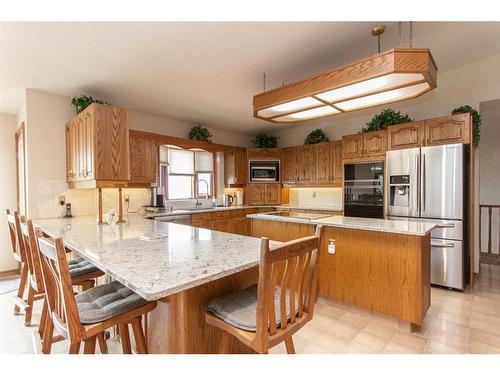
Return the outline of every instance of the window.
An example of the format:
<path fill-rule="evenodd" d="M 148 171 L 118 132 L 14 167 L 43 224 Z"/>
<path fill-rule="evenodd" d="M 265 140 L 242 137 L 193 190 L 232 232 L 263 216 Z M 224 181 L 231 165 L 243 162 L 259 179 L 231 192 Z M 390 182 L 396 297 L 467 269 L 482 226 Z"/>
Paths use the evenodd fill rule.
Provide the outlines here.
<path fill-rule="evenodd" d="M 160 148 L 160 161 L 162 174 L 161 179 L 162 184 L 166 185 L 167 199 L 190 199 L 213 196 L 214 165 L 213 154 L 203 150 L 186 150 L 170 146 Z"/>

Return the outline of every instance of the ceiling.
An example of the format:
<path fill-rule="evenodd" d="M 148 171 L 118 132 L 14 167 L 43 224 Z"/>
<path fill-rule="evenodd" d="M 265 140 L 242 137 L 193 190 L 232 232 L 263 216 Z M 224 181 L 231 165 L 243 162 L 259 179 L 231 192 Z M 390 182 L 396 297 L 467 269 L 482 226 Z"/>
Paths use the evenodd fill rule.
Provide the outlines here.
<path fill-rule="evenodd" d="M 15 113 L 19 110 L 24 87 L 67 96 L 74 96 L 84 93 L 130 109 L 246 133 L 300 125 L 272 124 L 252 117 L 252 95 L 263 91 L 263 73 L 266 72 L 268 89 L 324 71 L 376 53 L 376 41 L 369 33 L 375 22 L 257 22 L 99 23 L 0 23 L 0 112 Z M 500 52 L 500 23 L 448 22 L 416 22 L 414 26 L 414 47 L 430 48 L 441 73 L 456 67 Z M 383 22 L 387 27 L 382 39 L 382 50 L 398 46 L 398 22 Z M 408 24 L 403 25 L 404 41 L 403 46 L 407 46 Z"/>

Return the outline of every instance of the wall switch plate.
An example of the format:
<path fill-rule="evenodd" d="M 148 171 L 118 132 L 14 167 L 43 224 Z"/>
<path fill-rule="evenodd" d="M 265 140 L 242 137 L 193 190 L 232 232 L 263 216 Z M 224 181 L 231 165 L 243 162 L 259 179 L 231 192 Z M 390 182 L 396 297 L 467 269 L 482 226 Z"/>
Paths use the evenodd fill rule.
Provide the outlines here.
<path fill-rule="evenodd" d="M 125 203 L 129 203 L 130 202 L 130 198 L 128 194 L 126 194 L 125 193 L 124 198 Z"/>
<path fill-rule="evenodd" d="M 336 244 L 334 239 L 329 239 L 328 244 L 328 254 L 333 255 L 335 254 L 336 250 Z"/>

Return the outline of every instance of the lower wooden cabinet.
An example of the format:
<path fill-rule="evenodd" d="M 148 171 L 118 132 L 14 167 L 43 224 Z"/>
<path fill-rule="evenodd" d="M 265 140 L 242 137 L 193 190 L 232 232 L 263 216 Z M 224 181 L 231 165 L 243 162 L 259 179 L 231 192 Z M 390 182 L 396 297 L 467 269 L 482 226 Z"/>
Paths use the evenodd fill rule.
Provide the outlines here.
<path fill-rule="evenodd" d="M 281 204 L 281 185 L 276 183 L 268 184 L 254 183 L 248 185 L 247 191 L 248 197 L 248 205 L 274 205 Z"/>

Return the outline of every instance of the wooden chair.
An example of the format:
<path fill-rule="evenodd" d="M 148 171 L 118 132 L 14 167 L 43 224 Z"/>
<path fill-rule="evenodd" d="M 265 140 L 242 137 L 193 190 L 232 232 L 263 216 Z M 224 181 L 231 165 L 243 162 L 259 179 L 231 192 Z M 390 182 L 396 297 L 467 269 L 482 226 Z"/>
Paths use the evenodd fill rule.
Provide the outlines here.
<path fill-rule="evenodd" d="M 69 354 L 79 353 L 80 345 L 84 341 L 84 354 L 90 354 L 95 353 L 96 340 L 104 340 L 103 333 L 109 328 L 118 325 L 122 344 L 123 352 L 128 354 L 132 352 L 128 330 L 128 324 L 131 324 L 136 344 L 137 353 L 147 353 L 147 348 L 141 321 L 141 317 L 156 308 L 156 302 L 150 302 L 146 301 L 116 281 L 94 287 L 76 295 L 74 294 L 62 237 L 52 241 L 39 236 L 38 241 L 42 271 L 48 305 L 48 313 L 52 319 L 46 319 L 45 336 L 52 336 L 54 328 L 63 337 L 69 340 L 70 344 Z M 99 305 L 95 302 L 100 299 Z"/>
<path fill-rule="evenodd" d="M 25 223 L 21 223 L 21 237 L 26 254 L 28 269 L 28 293 L 27 302 L 28 306 L 26 310 L 25 321 L 26 326 L 30 325 L 35 301 L 43 298 L 43 304 L 38 331 L 41 337 L 43 337 L 47 313 L 47 302 L 45 296 L 45 288 L 43 279 L 37 240 L 42 234 L 39 229 L 35 229 L 31 220 L 27 219 Z M 91 288 L 95 283 L 94 279 L 105 274 L 88 262 L 83 260 L 83 258 L 77 258 L 70 261 L 72 267 L 70 273 L 73 286 L 81 286 L 83 290 Z M 42 347 L 50 352 L 50 346 L 52 342 L 52 338 L 50 336 L 48 346 Z"/>
<path fill-rule="evenodd" d="M 14 298 L 14 313 L 15 315 L 19 314 L 21 310 L 25 311 L 30 307 L 24 296 L 28 278 L 28 268 L 26 252 L 24 247 L 24 243 L 21 239 L 21 223 L 25 219 L 19 215 L 18 212 L 11 213 L 8 208 L 6 211 L 13 254 L 14 258 L 18 261 L 21 274 L 20 277 L 20 281 L 17 294 Z"/>
<path fill-rule="evenodd" d="M 292 335 L 313 318 L 316 291 L 319 248 L 322 226 L 317 226 L 315 235 L 299 239 L 285 243 L 270 251 L 268 238 L 262 238 L 260 259 L 258 284 L 239 292 L 223 297 L 212 300 L 209 304 L 205 317 L 207 323 L 222 330 L 222 335 L 219 350 L 220 354 L 228 351 L 231 335 L 257 353 L 267 353 L 270 348 L 284 340 L 288 354 L 295 353 Z"/>

